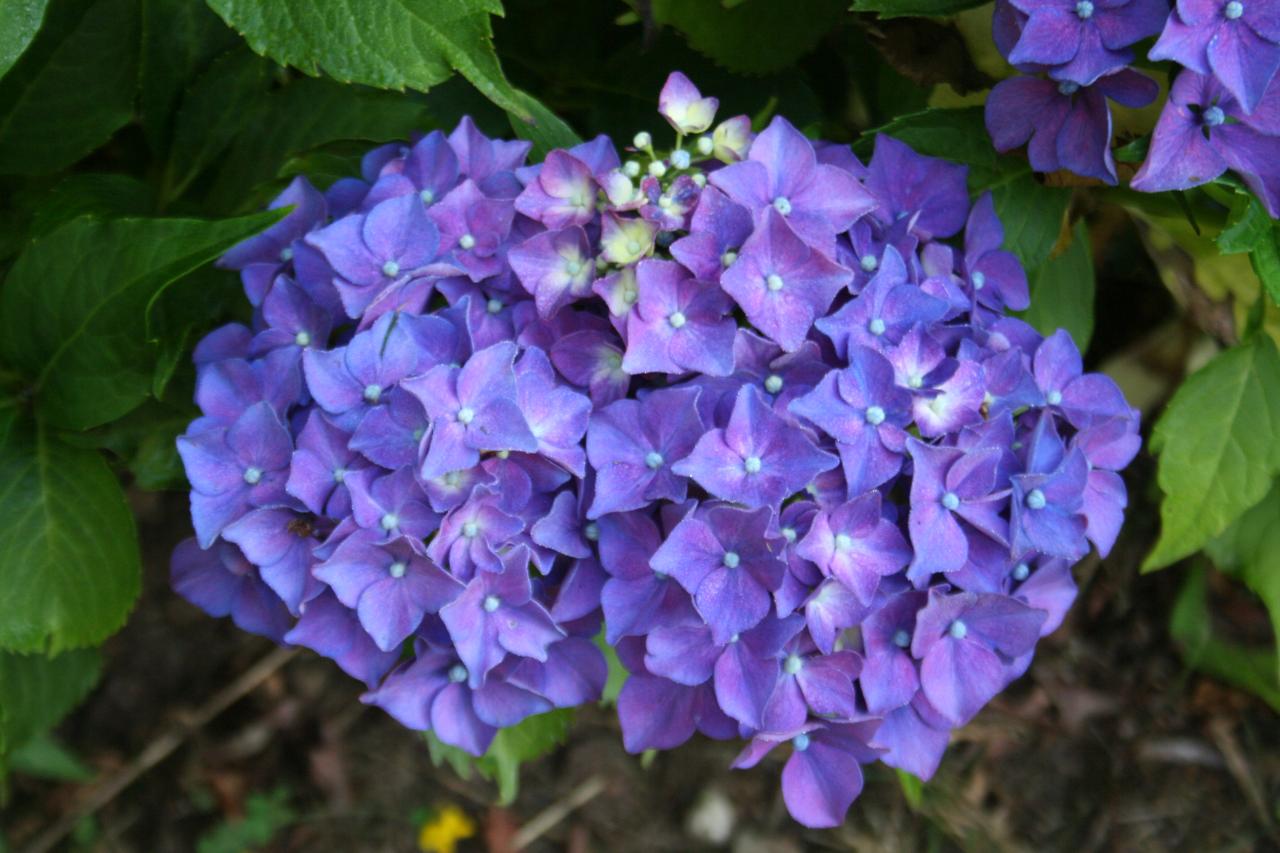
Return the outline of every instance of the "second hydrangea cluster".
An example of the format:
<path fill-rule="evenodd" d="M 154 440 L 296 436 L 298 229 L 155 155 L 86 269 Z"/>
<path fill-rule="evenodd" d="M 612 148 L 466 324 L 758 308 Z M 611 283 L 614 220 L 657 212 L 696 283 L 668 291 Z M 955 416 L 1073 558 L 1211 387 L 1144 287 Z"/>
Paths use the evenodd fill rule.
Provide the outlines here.
<path fill-rule="evenodd" d="M 1134 43 L 1159 35 L 1148 56 L 1153 60 L 1172 60 L 1180 67 L 1150 140 L 1148 155 L 1129 185 L 1143 192 L 1187 189 L 1214 180 L 1230 169 L 1239 175 L 1274 217 L 1280 217 L 1280 85 L 1274 81 L 1280 65 L 1280 6 L 1273 0 L 1178 0 L 1171 12 L 1167 0 L 997 0 L 993 24 L 994 42 L 1007 60 L 1026 75 L 1003 81 L 992 90 L 986 105 L 986 123 L 997 150 L 1007 151 L 1025 144 L 1032 167 L 1042 172 L 1065 170 L 1114 184 L 1118 181 L 1111 149 L 1112 127 L 1109 100 L 1130 108 L 1150 104 L 1160 91 L 1155 81 L 1129 67 L 1134 60 Z"/>
<path fill-rule="evenodd" d="M 173 554 L 173 584 L 190 601 L 251 631 L 317 651 L 369 686 L 364 700 L 447 743 L 480 755 L 499 729 L 541 712 L 597 700 L 607 679 L 604 640 L 630 672 L 616 705 L 627 750 L 673 749 L 696 733 L 745 742 L 735 766 L 748 767 L 784 748 L 783 795 L 792 815 L 810 827 L 838 824 L 862 787 L 860 765 L 877 759 L 927 778 L 936 768 L 950 735 L 1028 666 L 1037 640 L 1057 628 L 1076 593 L 1070 567 L 1093 546 L 1105 554 L 1117 536 L 1127 499 L 1119 472 L 1139 449 L 1138 416 L 1107 377 L 1082 372 L 1080 353 L 1065 331 L 1044 337 L 1005 311 L 1028 307 L 1026 273 L 1008 250 L 989 194 L 970 204 L 965 168 L 922 156 L 884 135 L 866 166 L 847 147 L 809 140 L 780 117 L 756 136 L 744 116 L 713 125 L 717 105 L 677 72 L 662 91 L 659 110 L 676 131 L 676 147 L 658 152 L 645 132 L 623 154 L 604 136 L 527 166 L 528 143 L 487 139 L 466 119 L 454 131 L 370 151 L 362 175 L 320 191 L 298 178 L 275 203 L 293 207 L 277 225 L 230 251 L 221 263 L 241 272 L 255 319 L 215 330 L 197 346 L 199 418 L 178 442 L 190 481 L 195 536 Z"/>

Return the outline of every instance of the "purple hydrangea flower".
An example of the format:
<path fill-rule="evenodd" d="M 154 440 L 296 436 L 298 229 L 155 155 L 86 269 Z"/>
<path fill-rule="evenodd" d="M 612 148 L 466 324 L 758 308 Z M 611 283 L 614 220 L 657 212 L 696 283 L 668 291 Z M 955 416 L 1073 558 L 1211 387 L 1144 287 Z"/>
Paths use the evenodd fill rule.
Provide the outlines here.
<path fill-rule="evenodd" d="M 792 744 L 782 775 L 787 809 L 807 826 L 836 826 L 861 788 L 860 764 L 874 759 L 928 778 L 956 728 L 1030 665 L 1036 640 L 1059 626 L 1076 593 L 1069 562 L 1114 544 L 1128 497 L 1119 472 L 1139 450 L 1139 418 L 1112 380 L 1084 372 L 1080 352 L 1064 331 L 1046 338 L 1002 312 L 1027 306 L 1027 283 L 988 193 L 970 205 L 964 169 L 882 136 L 867 167 L 845 145 L 809 141 L 781 118 L 756 138 L 745 115 L 712 126 L 716 104 L 676 72 L 663 89 L 660 112 L 676 131 L 676 147 L 639 136 L 625 167 L 604 135 L 525 166 L 530 143 L 488 139 L 466 118 L 452 131 L 379 146 L 323 195 L 298 180 L 275 202 L 298 205 L 282 223 L 235 248 L 222 263 L 239 269 L 255 311 L 251 325 L 227 324 L 196 345 L 198 416 L 178 443 L 189 477 L 195 538 L 175 548 L 171 579 L 181 595 L 249 630 L 316 651 L 368 686 L 364 698 L 407 726 L 479 756 L 502 729 L 545 711 L 596 701 L 611 675 L 594 636 L 602 635 L 628 673 L 616 703 L 626 749 L 674 748 L 695 734 L 750 741 L 736 765 L 751 766 L 777 744 Z M 1069 96 L 1044 81 L 1002 83 L 992 101 L 1036 89 L 992 130 L 1030 143 L 1032 162 L 1112 174 L 1106 97 L 1137 102 L 1148 83 L 1120 70 Z M 1275 129 L 1266 97 L 1247 118 L 1216 81 L 1209 98 L 1184 96 L 1196 77 L 1189 72 L 1174 85 L 1211 151 L 1263 189 L 1275 174 L 1261 163 Z M 1098 0 L 1067 64 L 1021 66 L 1053 77 L 1090 56 L 1128 50 L 1104 34 L 1135 23 L 1154 0 Z M 1005 49 L 1043 25 L 1007 3 L 997 3 L 995 32 Z M 1153 163 L 1189 145 L 1164 128 L 1152 142 Z M 1057 151 L 1069 135 L 1078 160 Z"/>
<path fill-rule="evenodd" d="M 1131 182 L 1132 188 L 1145 192 L 1190 188 L 1214 180 L 1229 168 L 1238 173 L 1263 203 L 1272 217 L 1280 217 L 1280 177 L 1274 165 L 1280 160 L 1280 87 L 1272 87 L 1250 115 L 1219 80 L 1188 69 L 1180 73 L 1170 89 L 1169 97 L 1153 132 L 1148 156 Z"/>
<path fill-rule="evenodd" d="M 1112 120 L 1107 98 L 1129 107 L 1141 107 L 1153 101 L 1159 89 L 1152 79 L 1126 68 L 1103 74 L 1087 86 L 1065 80 L 1060 82 L 1032 77 L 1015 77 L 999 82 L 989 95 L 985 108 L 986 125 L 997 151 L 1008 151 L 1029 142 L 1027 153 L 1033 169 L 1044 173 L 1065 169 L 1085 177 L 1091 177 L 1113 184 L 1117 181 L 1114 160 L 1111 153 Z"/>
<path fill-rule="evenodd" d="M 297 622 L 284 638 L 286 643 L 306 647 L 334 661 L 348 674 L 370 686 L 376 685 L 395 664 L 400 651 L 381 651 L 360 624 L 355 613 L 342 605 L 331 591 L 325 590 L 320 596 L 300 606 L 301 614 Z"/>
<path fill-rule="evenodd" d="M 479 570 L 494 572 L 502 571 L 502 562 L 496 549 L 525 529 L 523 521 L 506 510 L 501 495 L 487 485 L 474 487 L 465 501 L 451 510 L 442 521 L 439 531 L 427 548 L 428 556 L 440 563 L 449 566 L 453 575 L 469 580 Z"/>
<path fill-rule="evenodd" d="M 355 335 L 347 345 L 329 350 L 308 349 L 303 352 L 303 366 L 309 392 L 320 407 L 335 417 L 340 424 L 353 428 L 368 409 L 383 402 L 383 397 L 403 379 L 450 360 L 456 351 L 456 335 L 451 325 L 437 317 L 418 317 L 396 313 L 384 314 L 371 328 Z"/>
<path fill-rule="evenodd" d="M 733 367 L 733 347 L 735 323 L 727 316 L 731 302 L 721 290 L 696 280 L 678 264 L 669 261 L 645 260 L 637 267 L 638 299 L 634 309 L 627 316 L 626 335 L 628 343 L 622 366 L 630 374 L 654 372 L 671 373 L 695 371 L 715 376 L 729 375 Z"/>
<path fill-rule="evenodd" d="M 293 260 L 298 242 L 323 222 L 328 214 L 325 198 L 304 176 L 298 176 L 268 205 L 271 210 L 292 205 L 292 210 L 280 220 L 261 233 L 245 240 L 228 250 L 218 262 L 219 267 L 240 271 L 248 300 L 254 305 L 261 304 L 270 286 L 281 270 Z"/>
<path fill-rule="evenodd" d="M 830 315 L 817 321 L 816 327 L 830 339 L 841 357 L 850 358 L 855 345 L 879 350 L 899 342 L 907 331 L 918 324 L 928 324 L 942 319 L 948 311 L 947 303 L 927 292 L 910 279 L 909 273 L 897 249 L 890 245 L 884 247 L 882 256 L 876 262 L 874 275 L 861 290 L 858 296 Z"/>
<path fill-rule="evenodd" d="M 361 530 L 344 540 L 329 559 L 314 569 L 316 578 L 329 584 L 343 605 L 355 611 L 362 625 L 380 649 L 390 651 L 397 649 L 419 627 L 425 614 L 434 614 L 459 595 L 463 588 L 460 583 L 416 551 L 403 538 L 384 544 L 373 535 Z"/>
<path fill-rule="evenodd" d="M 773 411 L 761 392 L 752 386 L 744 386 L 738 394 L 726 428 L 710 430 L 700 438 L 688 457 L 672 466 L 673 473 L 691 478 L 713 495 L 753 508 L 779 505 L 784 498 L 806 487 L 820 473 L 836 466 L 837 459 L 817 447 L 806 435 Z"/>
<path fill-rule="evenodd" d="M 588 224 L 595 216 L 596 185 L 591 169 L 579 159 L 564 151 L 552 151 L 547 156 L 536 178 L 528 184 L 515 202 L 515 209 L 522 214 L 538 221 L 551 230 Z"/>
<path fill-rule="evenodd" d="M 659 95 L 659 112 L 679 134 L 699 134 L 711 127 L 718 105 L 718 99 L 711 97 L 704 98 L 688 77 L 677 71 L 669 75 Z"/>
<path fill-rule="evenodd" d="M 879 203 L 871 215 L 886 228 L 901 223 L 923 240 L 948 237 L 960 231 L 964 223 L 968 194 L 966 186 L 967 167 L 949 163 L 941 159 L 919 155 L 904 143 L 886 135 L 878 135 L 869 167 L 865 185 Z"/>
<path fill-rule="evenodd" d="M 864 346 L 853 346 L 849 352 L 848 367 L 828 373 L 811 392 L 791 403 L 789 411 L 816 426 L 835 440 L 850 494 L 858 494 L 881 485 L 895 475 L 901 467 L 907 426 L 910 421 L 911 395 L 895 384 L 893 366 L 880 354 Z"/>
<path fill-rule="evenodd" d="M 514 363 L 518 348 L 508 341 L 477 352 L 462 367 L 439 365 L 405 382 L 403 387 L 421 402 L 433 423 L 428 448 L 418 475 L 429 480 L 451 471 L 465 470 L 478 464 L 480 451 L 537 451 L 538 445 L 518 404 Z"/>
<path fill-rule="evenodd" d="M 1030 649 L 1035 642 L 1046 613 L 1002 595 L 966 593 L 949 594 L 935 587 L 930 593 L 927 605 L 919 612 L 911 645 L 912 656 L 921 661 L 921 688 L 932 707 L 953 725 L 963 725 L 1007 683 L 1010 662 Z"/>
<path fill-rule="evenodd" d="M 792 752 L 782 771 L 783 798 L 792 817 L 806 826 L 817 828 L 840 826 L 849 807 L 861 792 L 863 781 L 861 765 L 875 760 L 880 753 L 867 744 L 876 727 L 875 723 L 811 724 L 801 731 L 785 735 L 758 735 L 732 764 L 736 769 L 753 767 L 775 747 L 790 740 Z"/>
<path fill-rule="evenodd" d="M 701 194 L 691 220 L 689 233 L 671 244 L 670 251 L 675 258 L 701 280 L 718 281 L 723 270 L 733 264 L 740 250 L 754 229 L 750 211 L 713 187 L 708 187 Z"/>
<path fill-rule="evenodd" d="M 502 570 L 498 572 L 478 572 L 456 598 L 441 609 L 440 616 L 467 671 L 468 684 L 474 689 L 483 685 L 487 674 L 510 654 L 545 661 L 548 647 L 565 635 L 563 631 L 540 604 L 533 600 L 528 569 L 530 555 L 527 549 L 515 548 L 502 558 Z"/>
<path fill-rule="evenodd" d="M 848 173 L 837 167 L 819 163 L 811 143 L 793 126 L 782 117 L 775 117 L 767 129 L 754 139 L 747 159 L 711 173 L 710 182 L 752 213 L 759 222 L 770 208 L 781 215 L 798 235 L 817 250 L 829 256 L 834 253 L 834 235 L 847 230 L 853 222 L 870 210 L 875 203 L 868 192 Z"/>
<path fill-rule="evenodd" d="M 1042 414 L 1034 432 L 1027 442 L 1027 472 L 1012 477 L 1011 516 L 1012 544 L 1016 554 L 1034 550 L 1047 555 L 1076 561 L 1087 553 L 1086 524 L 1082 511 L 1088 476 L 1088 464 L 1080 448 L 1067 449 L 1058 435 L 1052 419 Z"/>
<path fill-rule="evenodd" d="M 515 211 L 512 201 L 505 198 L 494 198 L 486 195 L 474 181 L 466 180 L 450 192 L 439 202 L 430 208 L 428 215 L 438 227 L 441 250 L 451 250 L 452 258 L 473 281 L 480 281 L 502 272 L 505 264 L 500 252 L 510 231 Z"/>
<path fill-rule="evenodd" d="M 712 506 L 700 512 L 690 513 L 675 527 L 650 560 L 653 570 L 676 579 L 692 596 L 696 607 L 709 626 L 715 643 L 724 645 L 735 635 L 757 625 L 770 610 L 770 593 L 781 585 L 785 565 L 780 558 L 780 541 L 764 534 L 772 513 L 768 508 L 745 510 L 724 506 Z"/>
<path fill-rule="evenodd" d="M 1008 544 L 1007 524 L 1001 516 L 1010 491 L 999 479 L 1000 449 L 993 447 L 980 447 L 965 451 L 955 448 L 929 445 L 909 438 L 906 445 L 914 464 L 909 527 L 915 557 L 908 575 L 919 587 L 934 574 L 955 572 L 962 568 L 968 557 L 973 536 L 986 536 L 1002 544 Z"/>
<path fill-rule="evenodd" d="M 880 492 L 870 491 L 831 510 L 821 510 L 815 515 L 808 533 L 798 544 L 797 554 L 815 564 L 825 574 L 833 577 L 854 593 L 861 605 L 870 606 L 881 578 L 897 573 L 911 561 L 911 551 L 897 526 L 882 516 Z"/>
<path fill-rule="evenodd" d="M 258 570 L 239 549 L 227 542 L 219 542 L 209 549 L 201 549 L 194 538 L 187 538 L 176 546 L 171 559 L 171 582 L 176 592 L 210 615 L 217 617 L 230 616 L 235 624 L 242 629 L 280 642 L 290 627 L 290 614 L 282 601 L 261 578 Z"/>
<path fill-rule="evenodd" d="M 615 644 L 624 636 L 643 636 L 660 626 L 679 624 L 697 618 L 689 595 L 674 579 L 651 568 L 650 561 L 663 539 L 655 520 L 646 513 L 635 511 L 605 515 L 597 522 L 599 555 L 602 566 L 609 576 L 601 589 L 601 604 L 605 619 L 606 640 Z M 671 522 L 672 527 L 679 522 L 678 517 Z"/>
<path fill-rule="evenodd" d="M 751 323 L 788 352 L 796 351 L 806 339 L 815 319 L 826 313 L 836 295 L 852 281 L 852 273 L 812 249 L 794 233 L 784 216 L 775 209 L 768 210 L 759 226 L 742 247 L 737 258 L 720 277 L 720 285 L 741 307 Z"/>
<path fill-rule="evenodd" d="M 178 450 L 192 486 L 191 503 L 192 519 L 201 548 L 209 548 L 225 527 L 255 507 L 271 506 L 290 502 L 285 489 L 293 447 L 289 433 L 269 404 L 262 402 L 250 406 L 230 427 L 214 427 L 178 438 Z"/>
<path fill-rule="evenodd" d="M 690 454 L 705 428 L 696 405 L 699 394 L 697 389 L 672 388 L 653 391 L 641 401 L 619 400 L 593 414 L 587 434 L 587 454 L 596 473 L 596 495 L 589 512 L 590 517 L 597 518 L 607 513 L 640 509 L 657 500 L 683 501 L 687 493 L 687 479 L 673 472 L 672 467 Z"/>
<path fill-rule="evenodd" d="M 1163 0 L 1012 0 L 1012 5 L 1028 15 L 1020 36 L 1007 57 L 1012 64 L 1030 64 L 1050 67 L 1049 75 L 1054 79 L 1088 85 L 1103 75 L 1123 67 L 1132 59 L 1132 51 L 1125 49 L 1134 43 L 1159 32 L 1168 9 Z"/>
<path fill-rule="evenodd" d="M 1245 113 L 1253 113 L 1262 102 L 1280 66 L 1280 15 L 1269 0 L 1178 0 L 1149 56 L 1153 60 L 1171 59 L 1201 75 L 1214 77 L 1240 106 Z"/>
<path fill-rule="evenodd" d="M 498 679 L 492 680 L 477 688 L 471 685 L 466 665 L 453 652 L 424 649 L 413 660 L 390 674 L 379 688 L 364 695 L 362 701 L 382 708 L 408 728 L 432 732 L 443 742 L 477 756 L 485 753 L 500 727 L 513 725 L 529 716 L 551 710 L 551 702 L 535 693 Z"/>
<path fill-rule="evenodd" d="M 440 246 L 440 234 L 418 198 L 411 196 L 400 196 L 381 203 L 364 215 L 351 214 L 307 236 L 307 242 L 321 253 L 339 278 L 335 283 L 348 315 L 358 317 L 388 286 L 430 272 Z"/>
<path fill-rule="evenodd" d="M 384 168 L 364 198 L 363 205 L 371 207 L 389 198 L 411 194 L 417 195 L 423 205 L 428 207 L 445 197 L 459 182 L 459 160 L 444 134 L 437 130 L 425 135 L 413 145 L 396 168 Z"/>

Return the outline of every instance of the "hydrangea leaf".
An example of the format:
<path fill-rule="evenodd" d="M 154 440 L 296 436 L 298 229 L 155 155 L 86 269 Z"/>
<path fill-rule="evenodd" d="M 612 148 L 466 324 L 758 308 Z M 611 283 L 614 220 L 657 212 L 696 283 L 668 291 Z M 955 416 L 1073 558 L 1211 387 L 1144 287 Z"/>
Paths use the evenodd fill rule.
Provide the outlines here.
<path fill-rule="evenodd" d="M 301 79 L 288 84 L 260 102 L 244 124 L 255 132 L 239 134 L 210 181 L 212 189 L 205 203 L 210 210 L 238 211 L 265 204 L 273 193 L 253 193 L 259 185 L 276 179 L 281 168 L 292 155 L 340 140 L 379 142 L 408 138 L 412 132 L 431 125 L 426 105 L 411 97 L 340 85 L 324 79 Z"/>
<path fill-rule="evenodd" d="M 691 3 L 684 0 L 655 0 L 650 7 L 655 21 L 672 27 L 684 35 L 692 47 L 731 71 L 753 74 L 764 74 L 789 68 L 816 47 L 819 41 L 845 17 L 845 0 L 812 0 L 805 4 L 803 14 L 797 14 L 794 4 L 783 0 L 743 0 L 732 5 L 724 3 Z"/>
<path fill-rule="evenodd" d="M 437 767 L 447 762 L 453 770 L 464 778 L 469 778 L 473 769 L 486 779 L 497 783 L 499 790 L 499 805 L 510 805 L 518 795 L 519 769 L 522 764 L 544 756 L 563 743 L 574 716 L 572 709 L 557 709 L 545 713 L 532 716 L 513 726 L 500 730 L 485 755 L 477 759 L 460 749 L 444 744 L 431 733 L 427 732 L 427 739 L 433 762 Z"/>
<path fill-rule="evenodd" d="M 946 16 L 983 5 L 986 0 L 855 0 L 849 10 L 856 12 L 875 12 L 882 19 L 909 16 Z"/>
<path fill-rule="evenodd" d="M 282 216 L 285 211 L 272 211 L 220 221 L 165 219 L 74 220 L 34 242 L 16 261 L 0 294 L 0 349 L 7 361 L 34 381 L 42 418 L 52 425 L 74 429 L 86 429 L 119 417 L 143 401 L 152 389 L 155 348 L 148 340 L 148 316 L 153 302 L 166 286 Z"/>
<path fill-rule="evenodd" d="M 164 198 L 169 199 L 179 197 L 189 184 L 227 148 L 246 123 L 256 104 L 265 97 L 270 64 L 248 51 L 229 53 L 215 61 L 208 70 L 196 79 L 184 97 L 175 118 L 174 136 L 164 181 Z"/>
<path fill-rule="evenodd" d="M 167 151 L 173 135 L 175 113 L 195 77 L 205 71 L 217 57 L 244 45 L 243 40 L 203 3 L 190 0 L 140 0 L 143 38 L 139 58 L 138 89 L 138 110 L 140 123 L 153 153 L 161 154 Z"/>
<path fill-rule="evenodd" d="M 51 188 L 41 188 L 38 198 L 32 193 L 29 206 L 34 209 L 30 236 L 39 237 L 78 217 L 92 215 L 101 217 L 120 216 L 146 216 L 154 211 L 153 189 L 144 182 L 130 175 L 94 173 L 72 173 Z"/>
<path fill-rule="evenodd" d="M 514 114 L 510 115 L 510 123 L 516 135 L 533 143 L 530 155 L 534 160 L 542 160 L 550 150 L 557 148 L 570 148 L 581 141 L 572 129 L 562 120 L 537 100 L 521 92 L 518 96 L 534 119 L 532 122 L 520 121 Z"/>
<path fill-rule="evenodd" d="M 52 173 L 84 157 L 132 119 L 137 78 L 138 24 L 135 0 L 98 0 L 72 24 L 69 13 L 61 14 L 45 30 L 0 85 L 0 174 L 38 175 Z"/>
<path fill-rule="evenodd" d="M 1268 611 L 1275 636 L 1280 643 L 1280 488 L 1274 485 L 1266 498 L 1247 511 L 1218 537 L 1206 545 L 1206 550 L 1220 569 L 1237 576 L 1261 599 Z M 1280 668 L 1276 676 L 1280 680 Z"/>
<path fill-rule="evenodd" d="M 514 801 L 518 792 L 519 769 L 522 764 L 544 756 L 564 742 L 574 716 L 573 709 L 559 709 L 531 717 L 518 724 L 500 731 L 486 754 L 478 763 L 482 773 L 496 781 L 499 787 L 499 804 L 508 805 Z"/>
<path fill-rule="evenodd" d="M 140 589 L 140 560 L 133 519 L 117 479 L 99 453 L 66 444 L 10 406 L 0 411 L 0 546 L 0 648 L 24 652 L 44 650 L 57 651 L 98 643 L 121 626 Z"/>
<path fill-rule="evenodd" d="M 1088 232 L 1083 222 L 1078 222 L 1074 229 L 1071 243 L 1061 254 L 1048 258 L 1030 274 L 1031 306 L 1021 317 L 1047 337 L 1061 327 L 1068 331 L 1082 352 L 1087 350 L 1093 329 L 1094 311 L 1095 275 L 1090 249 Z"/>
<path fill-rule="evenodd" d="M 241 851 L 263 849 L 269 846 L 280 832 L 299 821 L 299 817 L 290 802 L 290 791 L 282 785 L 268 792 L 252 792 L 245 800 L 244 813 L 241 817 L 220 823 L 200 837 L 196 846 L 197 853 L 237 853 Z"/>
<path fill-rule="evenodd" d="M 1144 572 L 1164 567 L 1202 547 L 1266 495 L 1280 469 L 1280 355 L 1270 337 L 1257 334 L 1244 343 L 1220 353 L 1182 384 L 1156 425 L 1150 447 L 1159 454 L 1158 482 L 1165 496 L 1161 504 L 1162 534 L 1155 548 L 1143 564 Z"/>
<path fill-rule="evenodd" d="M 107 451 L 129 470 L 132 486 L 148 491 L 171 490 L 181 491 L 187 486 L 175 439 L 185 431 L 195 410 L 184 400 L 182 405 L 173 405 L 151 399 L 123 417 L 99 428 L 81 433 L 66 432 L 60 437 L 74 447 Z"/>
<path fill-rule="evenodd" d="M 1068 189 L 1045 187 L 1037 181 L 1025 159 L 1002 156 L 996 152 L 986 131 L 981 107 L 958 109 L 931 109 L 897 118 L 885 126 L 867 133 L 856 149 L 861 154 L 869 154 L 875 133 L 886 133 L 906 143 L 921 154 L 949 159 L 969 166 L 968 184 L 972 193 L 992 192 L 995 209 L 1005 228 L 1005 248 L 1015 253 L 1028 270 L 1032 270 L 1047 258 L 1060 236 L 1070 196 Z"/>
<path fill-rule="evenodd" d="M 255 51 L 315 76 L 322 72 L 342 82 L 353 82 L 399 91 L 408 88 L 426 91 L 458 72 L 486 97 L 523 123 L 537 125 L 548 120 L 548 114 L 531 106 L 534 99 L 509 84 L 493 49 L 490 16 L 503 14 L 500 0 L 309 0 L 208 0 L 209 5 L 232 27 L 242 33 Z"/>
<path fill-rule="evenodd" d="M 0 652 L 0 763 L 17 748 L 54 725 L 85 696 L 98 680 L 101 657 L 96 649 L 78 649 L 53 656 Z"/>
<path fill-rule="evenodd" d="M 1280 226 L 1273 225 L 1268 234 L 1264 235 L 1250 254 L 1250 263 L 1268 295 L 1274 303 L 1280 305 Z"/>
<path fill-rule="evenodd" d="M 5 758 L 12 772 L 43 779 L 83 783 L 91 781 L 95 772 L 47 731 L 37 734 L 14 748 Z"/>
<path fill-rule="evenodd" d="M 901 790 L 905 799 L 912 810 L 918 812 L 923 805 L 924 797 L 924 782 L 917 776 L 907 771 L 900 769 L 894 769 Z"/>
<path fill-rule="evenodd" d="M 1252 268 L 1273 302 L 1280 305 L 1280 227 L 1271 218 L 1257 198 L 1243 189 L 1237 189 L 1231 200 L 1231 210 L 1226 224 L 1216 239 L 1219 250 L 1224 254 L 1248 253 Z"/>
<path fill-rule="evenodd" d="M 615 648 L 607 642 L 603 629 L 594 637 L 594 642 L 603 655 L 607 665 L 608 677 L 600 701 L 601 707 L 609 707 L 616 706 L 618 697 L 624 684 L 629 676 L 629 672 L 621 662 Z"/>
<path fill-rule="evenodd" d="M 0 77 L 4 76 L 24 52 L 35 37 L 43 21 L 48 0 L 0 0 L 0 18 L 6 25 L 0 29 Z"/>
<path fill-rule="evenodd" d="M 1207 573 L 1203 567 L 1196 567 L 1187 577 L 1175 603 L 1170 619 L 1170 634 L 1180 646 L 1188 666 L 1251 692 L 1280 712 L 1280 681 L 1276 677 L 1277 655 L 1276 650 L 1247 647 L 1227 641 L 1215 635 L 1207 599 Z"/>
<path fill-rule="evenodd" d="M 1230 214 L 1226 225 L 1216 239 L 1217 246 L 1223 254 L 1233 254 L 1253 251 L 1263 239 L 1271 235 L 1272 227 L 1272 220 L 1260 203 L 1250 193 L 1238 192 L 1232 198 Z"/>

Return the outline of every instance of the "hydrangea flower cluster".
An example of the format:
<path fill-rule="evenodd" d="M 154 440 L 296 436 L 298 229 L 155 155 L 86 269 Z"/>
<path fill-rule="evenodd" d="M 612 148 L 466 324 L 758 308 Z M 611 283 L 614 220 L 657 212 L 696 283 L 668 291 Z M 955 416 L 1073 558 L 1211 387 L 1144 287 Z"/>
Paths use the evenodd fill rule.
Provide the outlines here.
<path fill-rule="evenodd" d="M 601 634 L 630 672 L 616 705 L 627 750 L 673 749 L 696 733 L 746 741 L 735 767 L 750 767 L 783 746 L 783 796 L 795 819 L 813 827 L 837 825 L 862 787 L 861 764 L 878 759 L 928 778 L 937 766 L 949 736 L 1029 665 L 1037 639 L 1056 628 L 1075 595 L 1070 566 L 1094 545 L 1105 554 L 1116 538 L 1127 499 L 1120 471 L 1138 451 L 1138 416 L 1107 377 L 1083 373 L 1079 351 L 1064 331 L 1046 338 L 1004 311 L 1028 307 L 1027 282 L 987 194 L 970 206 L 965 168 L 923 156 L 882 135 L 867 166 L 846 147 L 807 139 L 782 117 L 755 136 L 745 116 L 713 124 L 718 104 L 675 72 L 659 98 L 677 144 L 663 153 L 641 132 L 623 158 L 605 136 L 525 165 L 528 143 L 487 139 L 466 119 L 453 131 L 370 151 L 360 179 L 341 180 L 322 194 L 300 177 L 274 202 L 291 212 L 221 260 L 242 274 L 254 324 L 221 327 L 197 346 L 199 417 L 178 443 L 190 480 L 195 537 L 176 548 L 171 573 L 181 595 L 248 630 L 320 652 L 370 687 L 363 700 L 470 753 L 483 753 L 498 729 L 538 713 L 598 699 L 608 675 L 596 638 Z"/>
<path fill-rule="evenodd" d="M 1150 104 L 1159 93 L 1155 81 L 1128 67 L 1134 58 L 1131 45 L 1144 38 L 1160 35 L 1148 55 L 1151 60 L 1174 60 L 1180 67 L 1151 138 L 1148 156 L 1129 185 L 1143 192 L 1186 189 L 1214 180 L 1231 168 L 1255 193 L 1273 217 L 1280 217 L 1280 84 L 1274 83 L 1280 63 L 1280 6 L 1273 0 L 1178 0 L 1172 12 L 1164 0 L 996 0 L 992 35 L 999 51 L 1024 75 L 1002 81 L 992 90 L 986 105 L 986 123 L 997 150 L 1007 151 L 1026 144 L 1031 167 L 1044 173 L 1063 169 L 1112 184 L 1118 182 L 1111 150 L 1112 128 L 1109 100 L 1130 108 Z"/>

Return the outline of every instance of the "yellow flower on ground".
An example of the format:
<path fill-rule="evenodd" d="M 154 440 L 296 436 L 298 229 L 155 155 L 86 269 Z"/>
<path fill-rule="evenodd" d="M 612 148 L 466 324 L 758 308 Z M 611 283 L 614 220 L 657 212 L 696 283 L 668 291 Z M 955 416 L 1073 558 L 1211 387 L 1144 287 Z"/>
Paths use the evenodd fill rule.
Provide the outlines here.
<path fill-rule="evenodd" d="M 422 825 L 418 838 L 418 846 L 423 853 L 455 853 L 458 842 L 474 835 L 476 831 L 476 826 L 469 816 L 454 804 L 447 804 L 438 808 L 431 818 Z"/>

